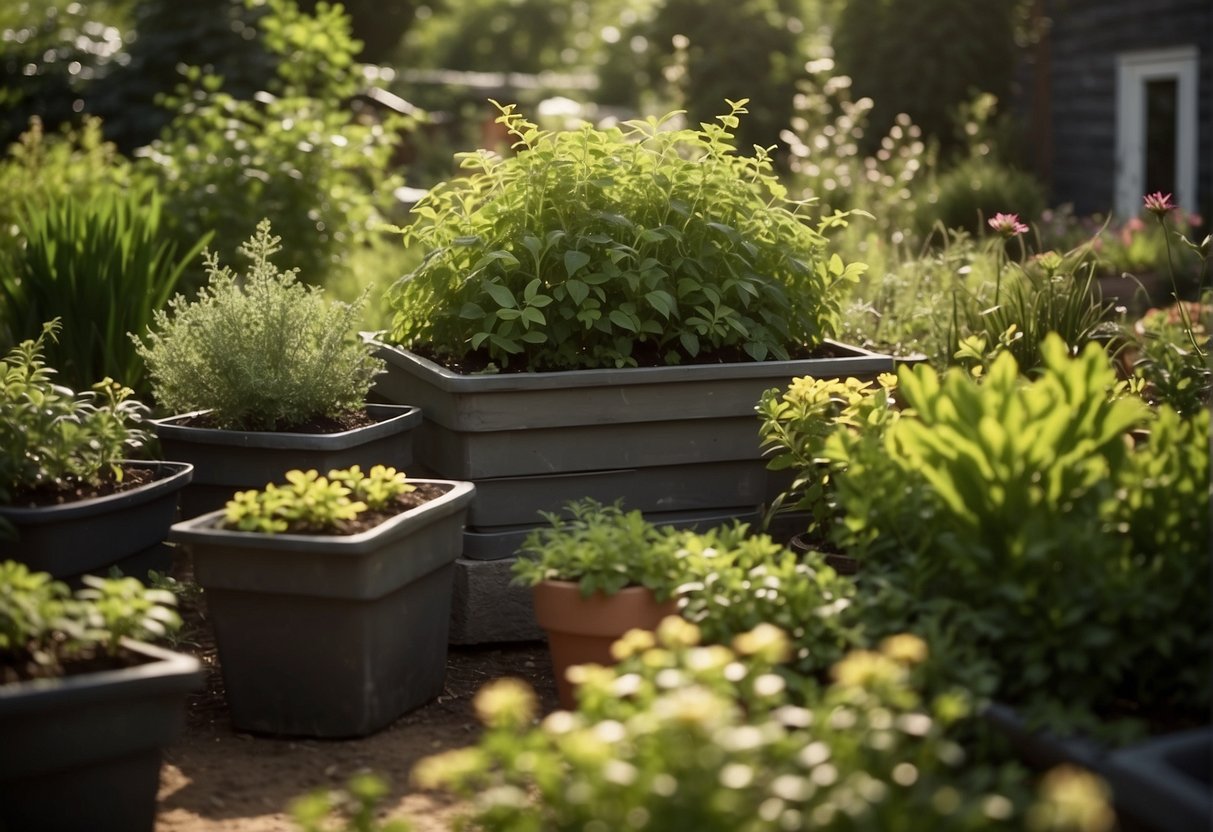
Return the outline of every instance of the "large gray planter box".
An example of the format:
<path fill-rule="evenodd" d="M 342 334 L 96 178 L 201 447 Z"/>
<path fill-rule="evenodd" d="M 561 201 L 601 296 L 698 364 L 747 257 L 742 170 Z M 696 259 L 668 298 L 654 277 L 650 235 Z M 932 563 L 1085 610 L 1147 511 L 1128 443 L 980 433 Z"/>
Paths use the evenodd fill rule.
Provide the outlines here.
<path fill-rule="evenodd" d="M 151 832 L 154 825 L 162 748 L 172 743 L 181 730 L 186 694 L 201 687 L 203 672 L 197 659 L 145 644 L 126 642 L 128 649 L 144 658 L 144 663 L 113 670 L 0 686 L 0 829 L 27 832 Z"/>
<path fill-rule="evenodd" d="M 431 482 L 449 488 L 444 495 L 357 535 L 337 536 L 247 533 L 216 528 L 222 513 L 217 511 L 174 525 L 170 539 L 190 546 L 197 581 L 206 591 L 207 606 L 214 629 L 232 722 L 238 730 L 273 735 L 341 738 L 367 735 L 440 694 L 444 681 L 454 562 L 461 550 L 463 519 L 475 491 L 471 483 L 439 480 L 411 480 L 415 483 Z"/>
<path fill-rule="evenodd" d="M 58 579 L 74 582 L 84 574 L 107 572 L 112 565 L 131 575 L 146 572 L 148 563 L 159 566 L 155 559 L 176 515 L 179 495 L 193 477 L 193 466 L 187 463 L 123 460 L 122 463 L 152 469 L 157 474 L 154 481 L 123 492 L 59 505 L 29 508 L 0 505 L 0 516 L 16 527 L 17 540 L 0 539 L 0 560 L 13 559 L 24 563 L 33 571 L 47 572 Z"/>
<path fill-rule="evenodd" d="M 377 420 L 373 425 L 332 434 L 310 434 L 262 431 L 240 431 L 200 428 L 180 423 L 201 412 L 180 415 L 153 421 L 165 457 L 192 463 L 195 469 L 193 481 L 181 498 L 181 515 L 187 518 L 222 507 L 236 491 L 263 488 L 267 483 L 281 481 L 285 472 L 293 469 L 326 471 L 360 465 L 365 470 L 376 464 L 390 465 L 407 472 L 412 460 L 413 431 L 421 424 L 422 414 L 418 408 L 404 405 L 371 404 L 367 406 L 368 415 Z"/>

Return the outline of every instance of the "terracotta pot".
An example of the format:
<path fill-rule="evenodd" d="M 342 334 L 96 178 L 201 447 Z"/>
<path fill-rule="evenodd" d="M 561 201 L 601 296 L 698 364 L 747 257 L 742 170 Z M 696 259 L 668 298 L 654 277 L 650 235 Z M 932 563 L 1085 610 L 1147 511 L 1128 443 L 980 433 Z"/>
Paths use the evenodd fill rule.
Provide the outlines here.
<path fill-rule="evenodd" d="M 544 581 L 534 587 L 533 594 L 536 620 L 547 632 L 561 707 L 570 709 L 575 707 L 574 687 L 566 678 L 567 668 L 572 665 L 590 663 L 609 665 L 615 664 L 610 651 L 611 645 L 630 629 L 654 630 L 663 618 L 677 613 L 677 603 L 673 599 L 658 603 L 650 590 L 643 587 L 628 587 L 611 596 L 595 593 L 587 598 L 582 596 L 577 583 L 562 581 Z"/>

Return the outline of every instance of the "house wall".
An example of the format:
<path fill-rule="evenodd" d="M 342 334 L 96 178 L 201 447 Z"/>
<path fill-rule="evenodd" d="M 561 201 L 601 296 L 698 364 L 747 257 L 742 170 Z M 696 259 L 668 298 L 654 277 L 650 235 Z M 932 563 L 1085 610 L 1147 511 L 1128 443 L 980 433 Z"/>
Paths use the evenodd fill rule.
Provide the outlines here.
<path fill-rule="evenodd" d="M 1201 214 L 1213 218 L 1213 84 L 1213 0 L 1047 0 L 1044 7 L 1051 22 L 1048 38 L 1049 109 L 1051 201 L 1055 204 L 1072 203 L 1078 213 L 1109 213 L 1114 203 L 1116 168 L 1116 85 L 1118 53 L 1191 45 L 1200 49 L 1198 93 L 1198 189 Z"/>

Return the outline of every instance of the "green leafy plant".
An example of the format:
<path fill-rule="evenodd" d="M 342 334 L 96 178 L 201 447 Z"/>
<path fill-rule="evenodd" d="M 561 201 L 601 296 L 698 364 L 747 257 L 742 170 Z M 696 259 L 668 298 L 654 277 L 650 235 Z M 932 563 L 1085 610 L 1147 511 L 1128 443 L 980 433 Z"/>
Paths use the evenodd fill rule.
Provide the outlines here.
<path fill-rule="evenodd" d="M 806 510 L 810 515 L 807 533 L 814 541 L 828 541 L 838 516 L 830 466 L 823 453 L 829 435 L 840 426 L 874 429 L 877 423 L 895 418 L 893 411 L 896 376 L 882 374 L 876 383 L 852 378 L 836 379 L 795 378 L 786 390 L 775 388 L 764 391 L 756 408 L 761 421 L 759 432 L 763 454 L 769 457 L 768 470 L 792 472 L 793 478 L 789 486 L 772 500 L 766 518 L 767 524 L 780 513 Z"/>
<path fill-rule="evenodd" d="M 1058 730 L 1091 729 L 1120 734 L 1141 729 L 1117 703 L 1135 702 L 1139 713 L 1201 714 L 1210 694 L 1210 639 L 1203 612 L 1210 602 L 1207 572 L 1208 411 L 1184 421 L 1166 405 L 1154 413 L 1138 398 L 1125 395 L 1105 351 L 1091 344 L 1073 358 L 1060 338 L 1051 335 L 1042 343 L 1043 367 L 1033 381 L 1024 380 L 1012 355 L 999 355 L 979 381 L 958 367 L 941 376 L 929 368 L 901 372 L 899 390 L 907 410 L 885 430 L 833 433 L 824 455 L 842 465 L 834 482 L 844 522 L 835 529 L 842 546 L 915 601 L 903 620 L 874 603 L 864 605 L 871 625 L 928 627 L 953 634 L 980 654 L 994 657 L 998 667 L 997 695 L 1020 705 Z M 1094 724 L 1100 715 L 1114 718 L 1107 728 Z"/>
<path fill-rule="evenodd" d="M 852 606 L 856 598 L 856 581 L 839 575 L 816 554 L 802 559 L 766 535 L 752 535 L 746 524 L 735 524 L 701 532 L 665 529 L 663 538 L 654 546 L 654 556 L 665 557 L 672 551 L 686 577 L 677 590 L 680 616 L 697 625 L 704 642 L 724 645 L 763 623 L 781 628 L 789 638 L 789 653 L 779 671 L 804 677 L 821 676 L 850 648 L 862 643 Z"/>
<path fill-rule="evenodd" d="M 675 550 L 655 546 L 663 534 L 637 511 L 624 512 L 620 504 L 605 505 L 588 498 L 567 504 L 568 518 L 554 513 L 544 513 L 549 525 L 535 529 L 527 537 L 512 568 L 517 582 L 533 586 L 545 580 L 578 582 L 583 597 L 598 592 L 611 595 L 628 586 L 648 587 L 659 601 L 670 597 L 683 578 Z"/>
<path fill-rule="evenodd" d="M 263 220 L 240 252 L 252 262 L 248 273 L 238 276 L 228 267 L 220 267 L 217 255 L 209 251 L 205 257 L 209 279 L 193 302 L 178 294 L 165 309 L 157 311 L 145 341 L 136 340 L 138 354 L 145 360 L 157 403 L 172 412 L 207 410 L 216 427 L 255 430 L 283 429 L 362 407 L 374 377 L 384 366 L 357 337 L 357 307 L 348 304 L 327 302 L 320 289 L 298 283 L 296 270 L 281 271 L 269 258 L 279 251 L 280 238 L 271 235 L 269 220 Z"/>
<path fill-rule="evenodd" d="M 486 151 L 459 157 L 469 174 L 438 185 L 414 208 L 415 221 L 403 232 L 407 243 L 425 247 L 427 258 L 387 295 L 395 313 L 390 338 L 406 347 L 424 347 L 444 360 L 478 356 L 483 364 L 537 370 L 681 363 L 720 353 L 745 359 L 788 358 L 789 351 L 816 346 L 834 330 L 843 285 L 857 278 L 864 267 L 827 256 L 823 228 L 846 222 L 834 216 L 815 227 L 789 206 L 765 152 L 749 159 L 735 154 L 732 133 L 744 112 L 744 101 L 731 104 L 730 113 L 696 129 L 673 130 L 667 120 L 627 121 L 622 127 L 554 133 L 540 130 L 506 105 L 499 120 L 516 140 L 517 155 L 504 160 Z"/>
<path fill-rule="evenodd" d="M 622 662 L 615 668 L 581 667 L 578 709 L 556 712 L 534 726 L 535 696 L 520 680 L 500 680 L 478 692 L 474 706 L 487 729 L 478 744 L 424 759 L 413 771 L 419 786 L 448 788 L 471 801 L 464 826 L 485 830 L 676 829 L 715 830 L 941 830 L 1018 828 L 1029 796 L 998 767 L 972 764 L 950 734 L 971 708 L 959 690 L 929 701 L 919 694 L 917 668 L 927 649 L 922 641 L 907 634 L 885 642 L 879 651 L 855 651 L 835 665 L 832 683 L 820 700 L 802 707 L 789 684 L 772 669 L 788 653 L 787 639 L 779 629 L 765 624 L 738 636 L 733 646 L 700 646 L 697 627 L 669 617 L 655 635 L 635 630 L 615 645 Z M 1106 793 L 1092 777 L 1082 783 L 1092 800 L 1106 804 Z"/>
<path fill-rule="evenodd" d="M 1208 406 L 1213 397 L 1213 372 L 1208 361 L 1209 337 L 1206 322 L 1211 298 L 1207 295 L 1202 303 L 1178 302 L 1185 307 L 1186 315 L 1180 313 L 1178 304 L 1165 309 L 1151 309 L 1131 327 L 1125 327 L 1121 332 L 1126 344 L 1124 359 L 1129 363 L 1131 372 L 1144 383 L 1143 395 L 1153 404 L 1167 403 L 1183 416 L 1190 416 Z M 1204 346 L 1199 350 L 1193 348 L 1193 339 Z"/>
<path fill-rule="evenodd" d="M 293 801 L 290 810 L 294 822 L 302 832 L 408 832 L 411 828 L 405 821 L 396 820 L 380 823 L 376 817 L 378 808 L 388 793 L 388 786 L 381 777 L 369 772 L 352 776 L 342 790 L 318 790 Z"/>
<path fill-rule="evenodd" d="M 67 385 L 78 386 L 108 375 L 145 394 L 144 366 L 126 333 L 145 329 L 170 297 L 188 263 L 195 258 L 209 239 L 207 235 L 178 257 L 176 244 L 165 234 L 162 223 L 164 202 L 156 192 L 145 187 L 100 190 L 87 199 L 53 196 L 41 204 L 30 204 L 18 221 L 26 243 L 12 256 L 0 278 L 0 333 L 7 332 L 16 339 L 35 336 L 43 321 L 59 316 L 73 324 L 47 347 L 48 361 L 59 369 Z"/>
<path fill-rule="evenodd" d="M 175 599 L 171 592 L 146 588 L 135 578 L 101 578 L 89 575 L 83 579 L 85 586 L 72 595 L 66 584 L 53 580 L 49 574 L 29 571 L 27 565 L 13 561 L 0 562 L 0 683 L 63 675 L 65 662 L 102 654 L 112 658 L 119 655 L 122 638 L 145 640 L 160 638 L 182 624 L 174 608 Z"/>
<path fill-rule="evenodd" d="M 142 449 L 149 436 L 142 426 L 147 414 L 147 407 L 131 397 L 132 391 L 107 378 L 81 394 L 53 382 L 54 370 L 46 366 L 42 353 L 46 338 L 54 338 L 60 329 L 58 319 L 45 323 L 41 334 L 14 347 L 0 363 L 0 383 L 4 384 L 0 404 L 0 504 L 15 504 L 39 495 L 45 496 L 72 491 L 83 485 L 95 487 L 105 480 L 120 480 L 123 475 L 117 461 Z"/>
<path fill-rule="evenodd" d="M 264 0 L 265 13 L 256 17 L 256 32 L 276 69 L 273 81 L 255 93 L 225 89 L 223 79 L 190 67 L 177 94 L 165 102 L 175 113 L 160 137 L 143 152 L 158 172 L 182 238 L 193 241 L 212 229 L 216 234 L 213 246 L 222 258 L 230 260 L 263 216 L 269 216 L 292 245 L 285 256 L 309 281 L 322 282 L 331 272 L 340 272 L 346 255 L 367 238 L 395 188 L 386 166 L 403 126 L 398 120 L 379 124 L 357 124 L 344 104 L 362 89 L 361 66 L 354 60 L 360 45 L 350 37 L 350 20 L 340 4 L 316 3 L 314 14 L 304 14 L 293 0 Z"/>
<path fill-rule="evenodd" d="M 948 229 L 963 229 L 973 233 L 983 231 L 986 221 L 1008 206 L 1015 206 L 1020 216 L 1032 222 L 1039 217 L 1046 204 L 1043 188 L 1032 175 L 989 155 L 974 155 L 959 162 L 941 173 L 927 198 L 918 203 L 917 227 L 920 234 L 926 236 L 933 227 L 941 226 Z"/>
<path fill-rule="evenodd" d="M 365 512 L 390 512 L 397 498 L 414 491 L 415 487 L 407 482 L 405 475 L 394 468 L 376 465 L 365 475 L 357 465 L 348 469 L 332 470 L 324 477 L 315 470 L 286 472 L 286 484 L 267 484 L 266 489 L 237 492 L 225 506 L 223 528 L 269 534 L 286 532 L 298 534 L 341 533 L 349 521 L 355 520 Z"/>

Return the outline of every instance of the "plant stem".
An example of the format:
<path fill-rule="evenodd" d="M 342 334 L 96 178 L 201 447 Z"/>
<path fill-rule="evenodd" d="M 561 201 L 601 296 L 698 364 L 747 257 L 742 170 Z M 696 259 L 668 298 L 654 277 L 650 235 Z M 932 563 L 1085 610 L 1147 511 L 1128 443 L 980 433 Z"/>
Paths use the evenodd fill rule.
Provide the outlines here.
<path fill-rule="evenodd" d="M 1164 243 L 1166 248 L 1169 277 L 1172 285 L 1172 295 L 1178 307 L 1185 331 L 1198 357 L 1205 358 L 1205 353 L 1197 341 L 1189 315 L 1185 305 L 1179 296 L 1172 258 L 1168 229 L 1164 217 L 1159 214 L 1158 219 L 1164 235 Z"/>

